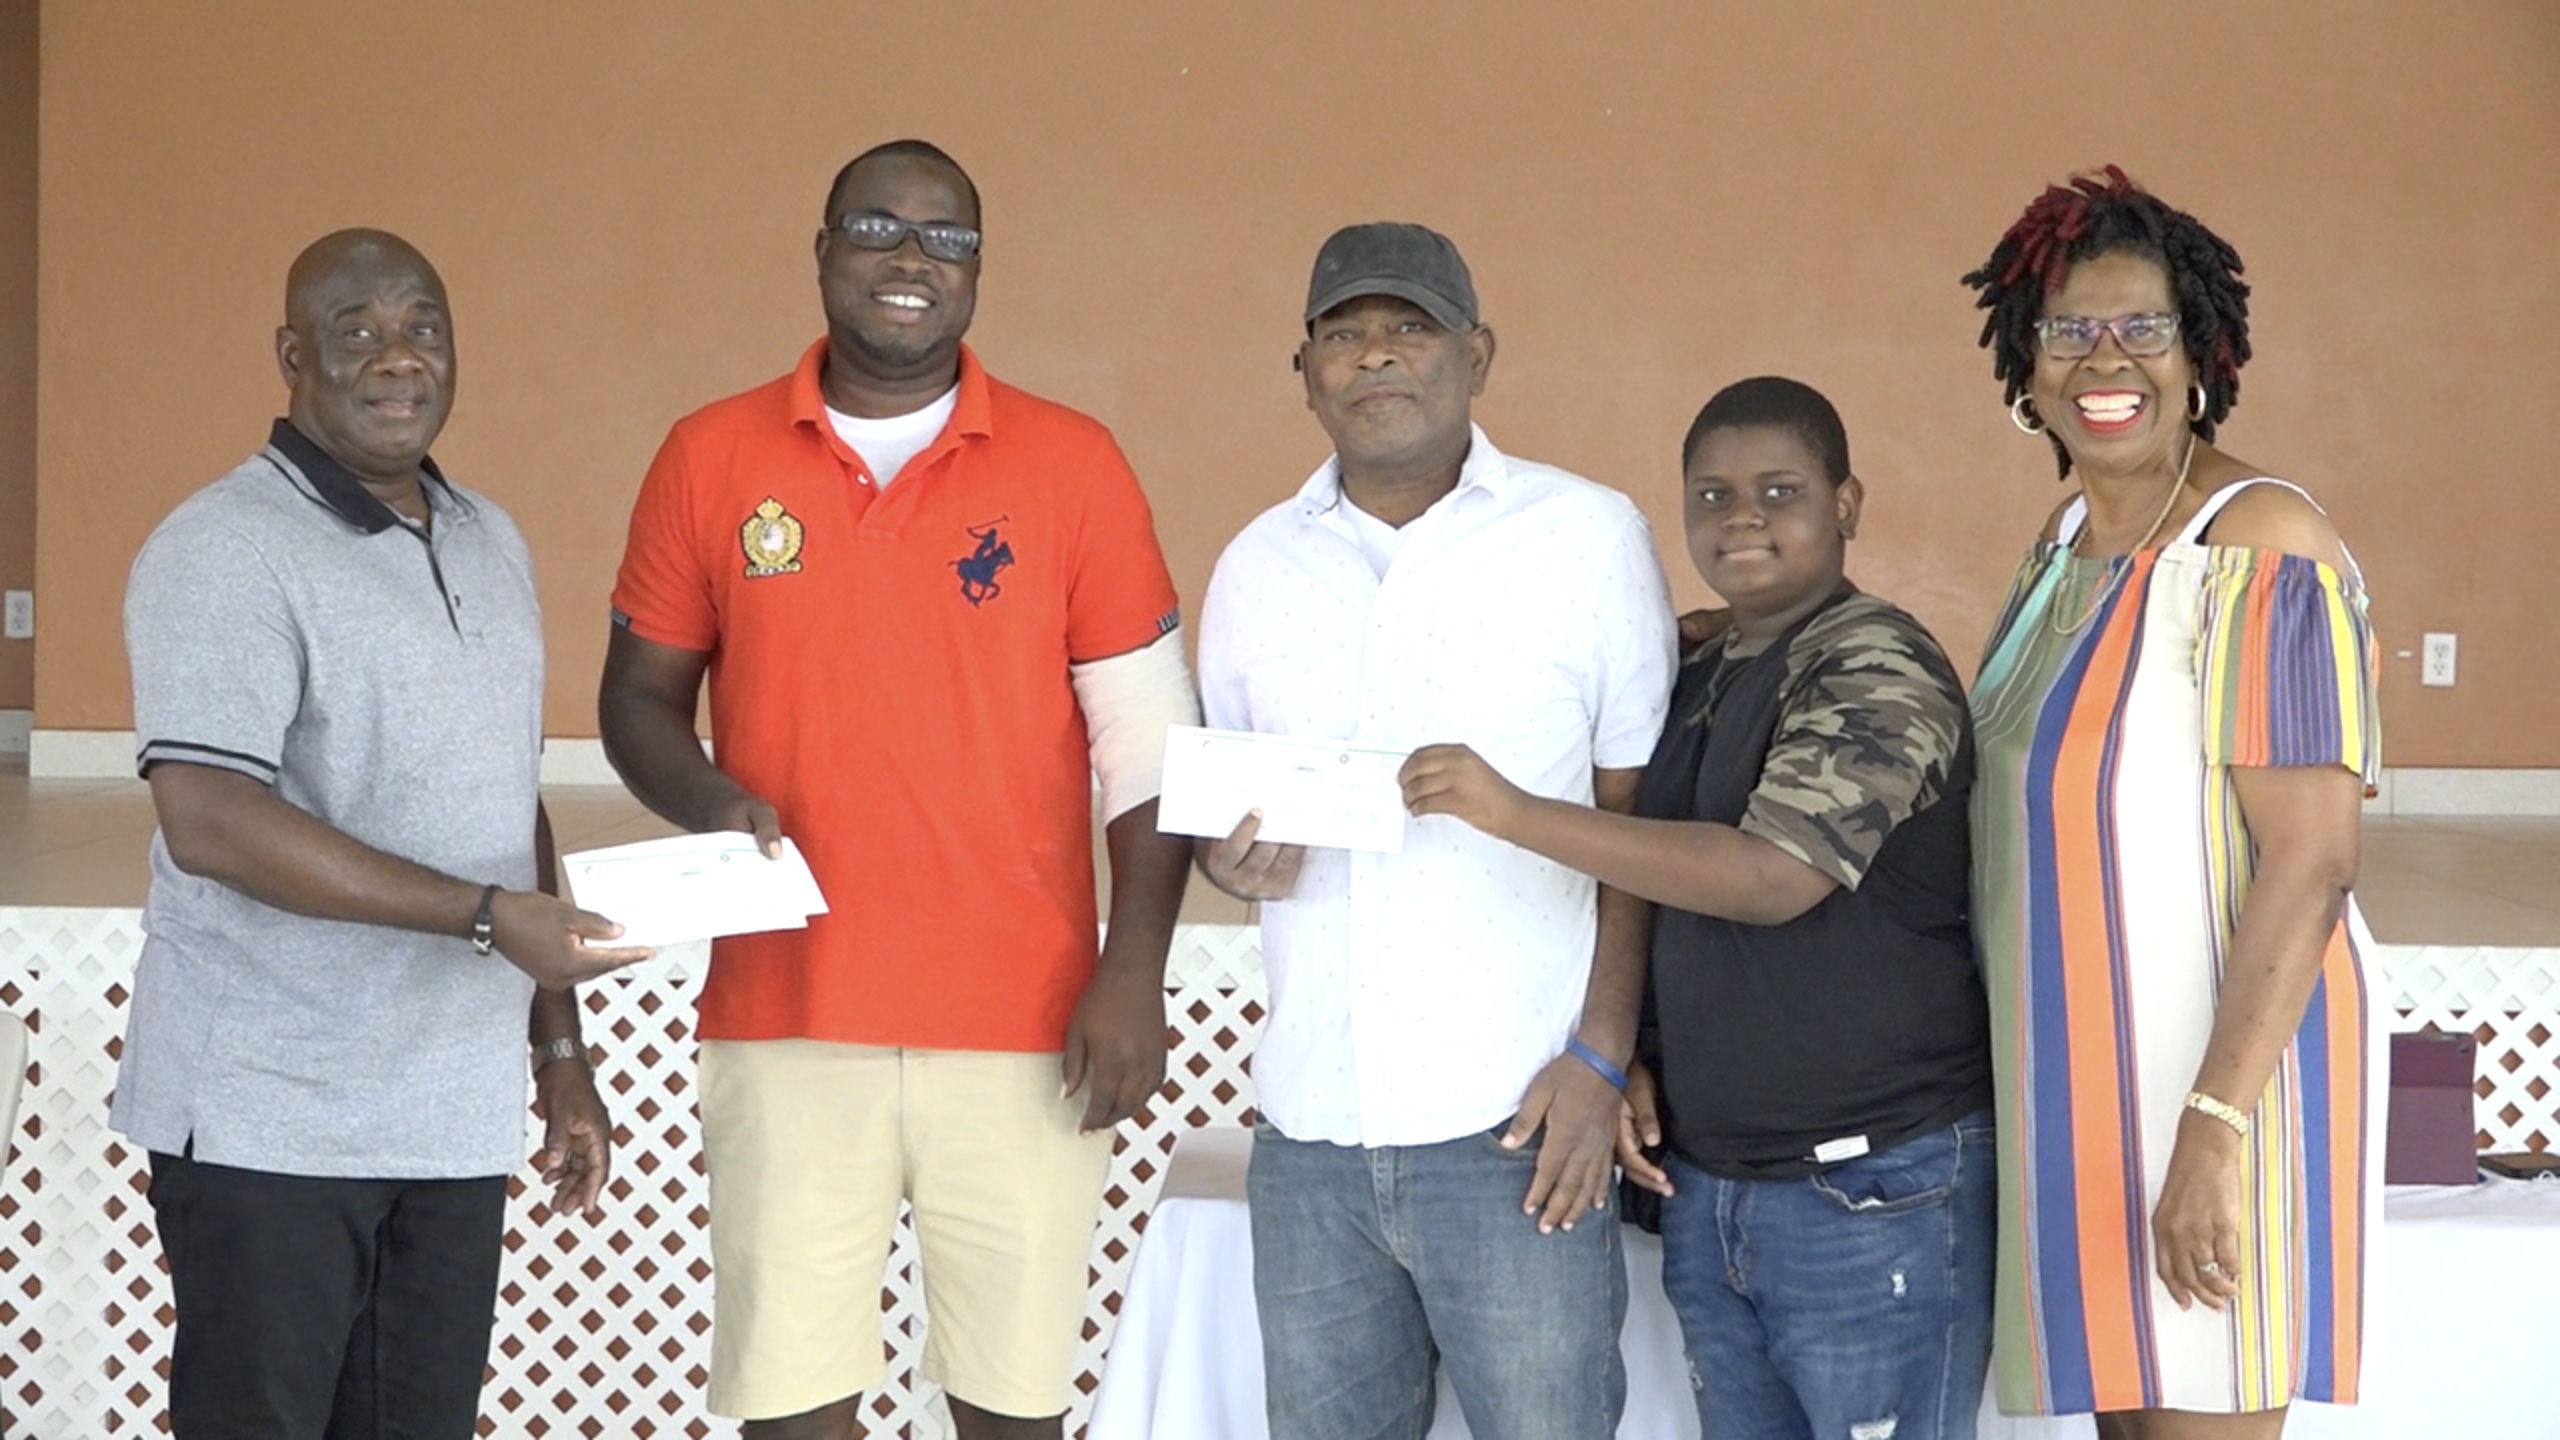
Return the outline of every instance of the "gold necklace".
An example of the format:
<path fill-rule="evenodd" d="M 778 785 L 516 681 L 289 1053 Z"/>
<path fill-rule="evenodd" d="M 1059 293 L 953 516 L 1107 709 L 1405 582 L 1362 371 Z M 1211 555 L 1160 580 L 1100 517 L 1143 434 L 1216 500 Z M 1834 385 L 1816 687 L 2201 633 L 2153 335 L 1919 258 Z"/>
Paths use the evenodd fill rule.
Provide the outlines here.
<path fill-rule="evenodd" d="M 2143 535 L 2121 560 L 2121 564 L 2111 562 L 2107 576 L 2093 591 L 2090 601 L 2078 618 L 2065 627 L 2048 618 L 2055 634 L 2066 636 L 2075 634 L 2085 627 L 2104 606 L 2132 567 L 2131 558 L 2150 544 L 2165 523 L 2186 483 L 2197 445 L 2197 435 L 2191 430 L 2176 478 L 2168 490 L 2161 508 Z M 2075 536 L 2070 549 L 2074 551 L 2081 536 Z M 2093 527 L 2083 527 L 2082 535 L 2093 533 Z"/>

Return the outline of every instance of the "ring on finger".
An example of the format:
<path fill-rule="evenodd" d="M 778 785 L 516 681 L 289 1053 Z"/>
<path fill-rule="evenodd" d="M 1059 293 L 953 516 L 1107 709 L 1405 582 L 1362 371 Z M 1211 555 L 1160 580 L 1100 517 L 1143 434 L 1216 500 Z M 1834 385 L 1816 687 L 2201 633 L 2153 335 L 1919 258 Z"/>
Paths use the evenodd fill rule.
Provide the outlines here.
<path fill-rule="evenodd" d="M 2197 1268 L 2199 1274 L 2209 1277 L 2220 1277 L 2224 1272 L 2217 1260 L 2207 1259 L 2198 1263 Z"/>

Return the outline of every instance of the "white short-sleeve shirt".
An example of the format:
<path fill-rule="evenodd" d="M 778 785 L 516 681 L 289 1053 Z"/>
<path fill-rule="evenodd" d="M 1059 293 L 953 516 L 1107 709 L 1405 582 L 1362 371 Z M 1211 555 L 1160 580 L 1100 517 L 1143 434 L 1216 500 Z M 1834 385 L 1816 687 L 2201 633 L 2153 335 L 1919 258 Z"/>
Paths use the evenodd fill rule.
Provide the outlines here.
<path fill-rule="evenodd" d="M 1625 495 L 1554 468 L 1504 457 L 1477 428 L 1455 489 L 1409 525 L 1382 576 L 1371 566 L 1331 459 L 1290 499 L 1256 518 L 1221 555 L 1204 602 L 1199 665 L 1205 712 L 1211 726 L 1398 746 L 1465 742 L 1514 783 L 1537 794 L 1589 804 L 1593 769 L 1638 768 L 1648 760 L 1664 716 L 1676 649 L 1669 594 L 1647 524 Z M 1401 854 L 1310 850 L 1291 897 L 1260 907 L 1272 1009 L 1253 1064 L 1262 1115 L 1291 1138 L 1370 1146 L 1431 1144 L 1490 1128 L 1513 1114 L 1529 1080 L 1561 1051 L 1579 1017 L 1594 948 L 1596 889 L 1588 878 L 1444 816 L 1409 818 Z"/>

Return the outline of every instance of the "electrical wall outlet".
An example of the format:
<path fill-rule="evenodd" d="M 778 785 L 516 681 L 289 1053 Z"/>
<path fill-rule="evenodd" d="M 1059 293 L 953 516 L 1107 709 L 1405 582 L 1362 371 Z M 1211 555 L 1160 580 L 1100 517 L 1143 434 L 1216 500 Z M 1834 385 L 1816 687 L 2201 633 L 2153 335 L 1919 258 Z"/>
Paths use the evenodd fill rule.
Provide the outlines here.
<path fill-rule="evenodd" d="M 2421 684 L 2430 687 L 2452 687 L 2456 684 L 2457 661 L 2457 637 L 2454 633 L 2432 632 L 2423 635 L 2421 649 Z"/>
<path fill-rule="evenodd" d="M 0 638 L 15 640 L 33 639 L 34 633 L 34 594 L 27 590 L 10 590 L 5 592 L 5 604 L 0 606 Z"/>

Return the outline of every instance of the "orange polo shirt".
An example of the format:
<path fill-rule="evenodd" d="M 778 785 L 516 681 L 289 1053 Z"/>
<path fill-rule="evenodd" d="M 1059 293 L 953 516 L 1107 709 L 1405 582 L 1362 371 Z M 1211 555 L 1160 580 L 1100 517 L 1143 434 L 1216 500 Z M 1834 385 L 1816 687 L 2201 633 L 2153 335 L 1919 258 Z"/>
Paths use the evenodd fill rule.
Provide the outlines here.
<path fill-rule="evenodd" d="M 806 928 L 716 941 L 697 1031 L 708 1039 L 810 1038 L 879 1045 L 1018 1051 L 1055 1051 L 1096 958 L 1088 735 L 1067 667 L 1149 644 L 1177 624 L 1177 603 L 1140 485 L 1107 429 L 1093 419 L 991 379 L 964 346 L 954 414 L 884 492 L 830 425 L 820 391 L 823 339 L 790 375 L 698 411 L 675 424 L 642 483 L 613 597 L 618 622 L 653 642 L 706 653 L 714 751 L 723 770 L 773 805 L 810 864 L 831 908 Z"/>

